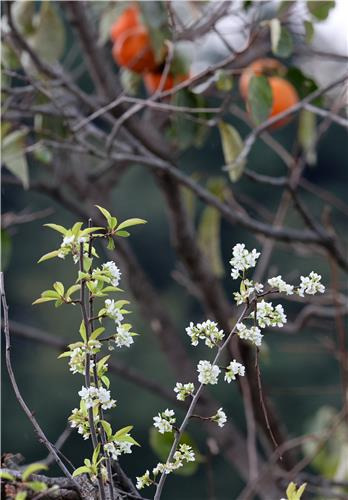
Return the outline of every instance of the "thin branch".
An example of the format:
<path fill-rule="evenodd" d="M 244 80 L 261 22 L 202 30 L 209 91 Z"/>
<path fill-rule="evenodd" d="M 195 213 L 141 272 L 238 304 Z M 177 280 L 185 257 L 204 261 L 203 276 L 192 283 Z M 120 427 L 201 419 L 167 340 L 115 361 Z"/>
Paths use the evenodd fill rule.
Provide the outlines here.
<path fill-rule="evenodd" d="M 65 475 L 74 485 L 77 491 L 81 491 L 79 485 L 70 473 L 58 455 L 54 447 L 47 438 L 44 433 L 33 414 L 25 402 L 18 387 L 15 376 L 13 371 L 10 352 L 11 348 L 10 333 L 8 311 L 9 310 L 6 298 L 4 283 L 4 275 L 1 271 L 0 276 L 0 288 L 4 322 L 3 329 L 5 334 L 6 364 L 10 380 L 16 396 L 17 400 L 33 426 L 35 430 L 40 442 L 44 444 L 49 451 L 55 458 L 57 464 Z"/>

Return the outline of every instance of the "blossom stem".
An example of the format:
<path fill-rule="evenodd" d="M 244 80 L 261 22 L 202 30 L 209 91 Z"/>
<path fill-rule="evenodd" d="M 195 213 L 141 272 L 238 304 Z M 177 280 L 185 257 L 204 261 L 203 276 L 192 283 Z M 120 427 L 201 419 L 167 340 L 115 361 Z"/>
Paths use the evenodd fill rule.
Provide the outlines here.
<path fill-rule="evenodd" d="M 172 459 L 175 453 L 180 442 L 180 440 L 187 426 L 189 421 L 192 416 L 199 399 L 204 388 L 205 384 L 201 383 L 192 399 L 191 403 L 179 429 L 179 431 L 177 432 L 166 462 L 169 463 Z M 223 344 L 221 344 L 213 361 L 212 364 L 216 365 L 220 358 L 223 352 L 229 343 L 236 330 L 236 325 L 244 319 L 248 315 L 251 308 L 251 305 L 246 305 L 231 331 L 226 339 Z M 157 486 L 154 498 L 154 500 L 160 500 L 164 484 L 168 474 L 162 473 Z"/>
<path fill-rule="evenodd" d="M 80 305 L 84 324 L 86 333 L 86 339 L 88 343 L 90 335 L 90 324 L 88 318 L 86 307 L 86 295 L 85 280 L 81 280 L 80 297 Z M 94 451 L 98 445 L 98 439 L 95 426 L 93 411 L 93 407 L 88 409 L 88 417 L 90 430 L 92 441 Z M 90 388 L 90 355 L 87 348 L 86 352 L 85 365 L 85 384 L 87 389 Z M 106 498 L 103 481 L 99 470 L 97 475 L 99 494 L 101 500 L 105 500 Z M 80 265 L 80 271 L 84 273 L 83 256 L 83 242 L 80 245 L 80 257 L 79 261 Z"/>
<path fill-rule="evenodd" d="M 111 459 L 106 453 L 104 448 L 106 441 L 106 435 L 103 426 L 99 424 L 100 435 L 101 439 L 101 452 L 106 462 L 109 486 L 110 500 L 114 500 L 114 494 L 112 474 L 112 470 Z M 93 311 L 93 295 L 89 290 L 88 297 L 89 308 L 88 312 L 89 316 L 88 320 L 91 331 L 95 330 L 94 329 L 93 320 L 94 322 Z M 93 376 L 95 387 L 99 388 L 98 372 L 97 367 L 97 356 L 95 353 L 93 356 Z M 92 248 L 93 236 L 91 233 L 89 240 L 88 256 L 91 258 L 92 254 Z M 99 413 L 100 421 L 104 420 L 104 415 L 101 406 L 99 408 Z M 93 226 L 92 225 L 92 221 L 90 218 L 88 222 L 89 227 Z M 92 266 L 89 271 L 90 275 L 92 274 Z"/>

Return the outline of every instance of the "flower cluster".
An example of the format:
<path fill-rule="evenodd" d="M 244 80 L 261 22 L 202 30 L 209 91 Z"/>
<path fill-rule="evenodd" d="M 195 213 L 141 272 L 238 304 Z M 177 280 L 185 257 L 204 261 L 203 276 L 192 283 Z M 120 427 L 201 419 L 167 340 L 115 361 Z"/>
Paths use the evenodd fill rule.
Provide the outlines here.
<path fill-rule="evenodd" d="M 83 439 L 86 440 L 90 437 L 90 429 L 88 416 L 86 406 L 82 400 L 80 409 L 76 408 L 72 410 L 72 413 L 69 418 L 70 426 L 73 428 L 77 428 L 78 433 L 82 435 Z M 96 425 L 99 421 L 99 417 L 98 412 L 96 407 L 93 411 L 94 421 Z"/>
<path fill-rule="evenodd" d="M 191 446 L 184 444 L 180 444 L 178 450 L 174 453 L 172 462 L 162 463 L 158 463 L 156 467 L 151 471 L 155 479 L 158 474 L 169 474 L 178 469 L 183 467 L 184 463 L 193 462 L 195 461 L 195 454 Z M 154 480 L 150 478 L 150 473 L 148 469 L 144 475 L 136 478 L 137 480 L 136 486 L 139 490 L 154 483 Z"/>
<path fill-rule="evenodd" d="M 124 318 L 123 314 L 121 312 L 121 308 L 117 305 L 113 299 L 106 299 L 105 302 L 105 312 L 106 316 L 115 321 L 116 324 L 120 325 L 122 321 Z"/>
<path fill-rule="evenodd" d="M 111 285 L 114 287 L 118 287 L 121 277 L 121 272 L 114 261 L 110 261 L 102 264 L 102 269 L 96 268 L 92 271 L 91 280 L 102 281 Z"/>
<path fill-rule="evenodd" d="M 301 276 L 301 282 L 297 292 L 299 296 L 304 297 L 304 293 L 305 294 L 313 295 L 317 293 L 325 293 L 325 286 L 320 282 L 322 276 L 312 271 L 309 276 L 305 277 Z"/>
<path fill-rule="evenodd" d="M 119 347 L 130 347 L 130 345 L 134 343 L 134 342 L 133 338 L 134 334 L 130 332 L 131 325 L 119 325 L 117 328 L 117 332 L 114 337 L 115 342 L 118 348 Z"/>
<path fill-rule="evenodd" d="M 198 379 L 202 384 L 213 384 L 211 385 L 217 384 L 218 380 L 218 377 L 220 373 L 220 368 L 216 365 L 211 364 L 209 361 L 205 360 L 200 360 L 197 367 L 198 374 L 199 372 Z"/>
<path fill-rule="evenodd" d="M 191 339 L 192 346 L 197 346 L 199 341 L 200 340 L 204 340 L 206 345 L 211 348 L 215 347 L 224 337 L 223 330 L 219 330 L 216 322 L 210 320 L 206 320 L 205 322 L 194 325 L 192 321 L 186 329 L 187 333 Z"/>
<path fill-rule="evenodd" d="M 261 332 L 260 328 L 253 326 L 249 328 L 243 323 L 238 323 L 236 326 L 238 337 L 244 340 L 245 340 L 249 341 L 254 344 L 258 347 L 261 346 L 261 343 L 263 336 Z"/>
<path fill-rule="evenodd" d="M 193 383 L 189 383 L 183 384 L 179 382 L 177 382 L 174 389 L 174 392 L 177 393 L 177 399 L 181 401 L 184 401 L 188 396 L 192 396 L 194 392 L 195 388 Z"/>
<path fill-rule="evenodd" d="M 256 319 L 260 327 L 264 328 L 268 326 L 275 327 L 282 327 L 287 322 L 287 318 L 284 312 L 283 305 L 279 304 L 275 307 L 273 307 L 272 303 L 263 300 L 257 303 L 256 314 Z"/>
<path fill-rule="evenodd" d="M 116 440 L 107 443 L 103 446 L 108 455 L 114 459 L 114 460 L 118 460 L 118 457 L 123 454 L 130 454 L 132 453 L 132 449 L 133 443 L 125 441 L 120 441 Z M 125 436 L 130 437 L 129 433 Z"/>
<path fill-rule="evenodd" d="M 77 235 L 69 234 L 69 230 L 65 236 L 64 234 L 63 240 L 60 246 L 57 256 L 58 258 L 65 259 L 66 256 L 72 253 L 74 262 L 77 263 L 80 257 L 80 243 L 86 244 L 87 238 L 83 236 L 78 237 Z"/>
<path fill-rule="evenodd" d="M 236 375 L 243 376 L 245 375 L 245 367 L 240 363 L 233 359 L 226 368 L 224 379 L 227 383 L 230 383 L 231 381 L 236 379 Z"/>
<path fill-rule="evenodd" d="M 270 288 L 275 288 L 280 293 L 284 293 L 287 295 L 292 295 L 294 292 L 294 286 L 287 283 L 283 280 L 281 275 L 268 279 L 268 284 L 272 287 Z"/>
<path fill-rule="evenodd" d="M 110 391 L 109 391 L 103 387 L 98 388 L 93 386 L 87 388 L 83 386 L 82 387 L 78 394 L 85 403 L 87 409 L 90 408 L 96 407 L 100 405 L 102 409 L 106 410 L 112 408 L 116 406 L 116 401 L 112 399 L 110 395 Z"/>
<path fill-rule="evenodd" d="M 245 248 L 245 244 L 236 244 L 233 248 L 232 252 L 233 256 L 230 262 L 232 268 L 231 275 L 233 279 L 238 279 L 239 277 L 243 277 L 244 272 L 250 268 L 255 267 L 257 260 L 260 255 L 260 252 L 257 252 L 255 248 L 250 252 Z"/>
<path fill-rule="evenodd" d="M 225 424 L 227 420 L 226 414 L 225 413 L 221 407 L 214 416 L 210 417 L 210 420 L 217 423 L 219 427 L 223 427 Z"/>
<path fill-rule="evenodd" d="M 238 292 L 234 292 L 234 297 L 237 304 L 238 305 L 240 305 L 246 302 L 250 298 L 254 291 L 256 294 L 264 292 L 263 291 L 263 285 L 259 283 L 249 279 L 245 279 L 241 282 L 240 291 Z"/>
<path fill-rule="evenodd" d="M 175 415 L 173 410 L 166 409 L 163 413 L 158 413 L 158 416 L 153 417 L 154 423 L 154 427 L 156 427 L 157 428 L 159 433 L 163 434 L 167 432 L 172 432 L 173 428 L 173 425 L 176 421 Z"/>

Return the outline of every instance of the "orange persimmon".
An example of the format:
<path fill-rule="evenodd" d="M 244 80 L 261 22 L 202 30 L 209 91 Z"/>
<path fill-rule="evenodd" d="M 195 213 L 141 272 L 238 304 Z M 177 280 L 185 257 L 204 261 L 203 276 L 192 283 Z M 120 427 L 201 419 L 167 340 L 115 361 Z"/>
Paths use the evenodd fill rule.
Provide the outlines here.
<path fill-rule="evenodd" d="M 144 74 L 143 78 L 145 86 L 149 94 L 153 94 L 158 90 L 161 80 L 162 76 L 162 72 L 149 72 Z M 169 73 L 166 78 L 162 90 L 165 91 L 170 90 L 176 85 L 184 81 L 188 78 L 188 75 L 173 75 Z"/>
<path fill-rule="evenodd" d="M 157 65 L 154 52 L 152 49 L 150 37 L 148 31 L 144 28 L 138 27 L 126 31 L 119 36 L 114 45 L 112 51 L 113 58 L 118 65 L 123 66 L 137 73 L 142 73 L 154 70 Z"/>
<path fill-rule="evenodd" d="M 116 42 L 120 35 L 129 30 L 140 26 L 140 20 L 139 11 L 136 6 L 131 6 L 126 8 L 113 24 L 112 24 L 110 32 L 110 37 L 113 42 Z"/>

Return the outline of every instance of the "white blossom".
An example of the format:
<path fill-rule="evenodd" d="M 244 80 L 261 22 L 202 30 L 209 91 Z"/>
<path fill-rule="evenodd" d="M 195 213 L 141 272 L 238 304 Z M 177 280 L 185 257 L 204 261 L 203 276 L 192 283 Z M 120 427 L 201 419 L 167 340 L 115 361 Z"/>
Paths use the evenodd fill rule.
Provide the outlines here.
<path fill-rule="evenodd" d="M 325 286 L 320 282 L 322 277 L 318 274 L 312 271 L 307 277 L 301 276 L 301 283 L 297 291 L 298 295 L 302 297 L 306 294 L 313 295 L 317 293 L 325 293 Z"/>
<path fill-rule="evenodd" d="M 87 409 L 95 407 L 101 405 L 102 409 L 110 409 L 116 405 L 116 401 L 112 399 L 111 400 L 110 391 L 102 387 L 98 388 L 92 386 L 88 388 L 84 387 L 78 393 L 81 398 L 85 403 Z"/>
<path fill-rule="evenodd" d="M 172 462 L 162 463 L 158 463 L 156 467 L 153 470 L 153 475 L 156 476 L 160 473 L 163 474 L 168 474 L 174 471 L 183 466 L 183 462 L 191 462 L 195 461 L 195 454 L 192 449 L 192 447 L 186 444 L 181 444 L 178 450 L 174 453 Z"/>
<path fill-rule="evenodd" d="M 284 312 L 283 305 L 279 304 L 274 308 L 271 302 L 267 302 L 263 300 L 257 303 L 256 318 L 258 323 L 261 328 L 265 328 L 267 326 L 277 327 L 281 327 L 287 322 L 287 318 Z"/>
<path fill-rule="evenodd" d="M 136 478 L 137 482 L 136 483 L 136 488 L 140 490 L 141 489 L 142 489 L 146 486 L 150 486 L 152 483 L 152 481 L 150 477 L 150 473 L 149 470 L 146 470 L 145 474 L 143 476 L 137 477 Z"/>
<path fill-rule="evenodd" d="M 183 384 L 179 382 L 177 382 L 173 391 L 177 393 L 177 399 L 181 401 L 184 401 L 188 396 L 193 394 L 195 388 L 193 383 L 189 383 Z"/>
<path fill-rule="evenodd" d="M 192 345 L 197 346 L 199 341 L 200 340 L 204 340 L 206 345 L 211 348 L 215 347 L 224 337 L 223 330 L 219 330 L 216 322 L 209 320 L 204 321 L 206 322 L 196 324 L 195 326 L 192 321 L 186 329 L 187 334 L 190 336 Z"/>
<path fill-rule="evenodd" d="M 176 460 L 176 456 L 179 460 L 189 462 L 194 462 L 195 460 L 195 454 L 191 446 L 186 444 L 180 444 L 179 446 L 179 450 L 175 452 L 173 459 Z"/>
<path fill-rule="evenodd" d="M 124 441 L 119 441 L 115 440 L 115 441 L 107 443 L 104 446 L 105 451 L 115 460 L 117 460 L 120 455 L 124 454 L 128 454 L 132 453 L 132 449 L 133 443 L 128 442 Z M 130 437 L 130 434 L 126 434 L 127 437 Z"/>
<path fill-rule="evenodd" d="M 233 359 L 226 368 L 224 379 L 226 382 L 230 383 L 231 381 L 236 379 L 236 375 L 243 376 L 245 375 L 245 367 L 240 363 Z"/>
<path fill-rule="evenodd" d="M 166 409 L 165 411 L 161 413 L 159 411 L 158 416 L 153 417 L 154 423 L 154 427 L 156 427 L 157 428 L 159 433 L 163 434 L 166 432 L 172 432 L 173 428 L 172 424 L 174 424 L 176 420 L 174 411 L 172 410 Z"/>
<path fill-rule="evenodd" d="M 230 262 L 232 268 L 231 275 L 234 280 L 240 277 L 240 273 L 242 273 L 248 269 L 255 267 L 257 259 L 261 254 L 254 249 L 250 252 L 245 248 L 245 244 L 236 244 L 233 248 L 233 256 Z"/>
<path fill-rule="evenodd" d="M 123 321 L 123 316 L 121 312 L 120 313 L 120 308 L 116 306 L 115 301 L 112 299 L 106 299 L 105 302 L 106 315 L 117 323 L 119 324 Z"/>
<path fill-rule="evenodd" d="M 121 277 L 121 271 L 113 261 L 109 261 L 109 262 L 103 264 L 102 267 L 103 271 L 106 271 L 110 276 L 110 282 L 114 287 L 118 287 Z"/>
<path fill-rule="evenodd" d="M 122 325 L 121 325 L 117 327 L 117 332 L 114 338 L 116 343 L 117 347 L 121 347 L 125 346 L 126 347 L 130 347 L 130 345 L 134 343 L 133 337 L 129 330 Z"/>
<path fill-rule="evenodd" d="M 240 339 L 247 340 L 251 342 L 257 346 L 260 346 L 263 336 L 261 332 L 260 328 L 253 326 L 249 328 L 243 323 L 237 323 L 236 327 L 238 331 L 237 333 Z"/>
<path fill-rule="evenodd" d="M 213 421 L 217 423 L 219 427 L 223 427 L 225 424 L 227 420 L 226 414 L 225 413 L 222 408 L 219 408 L 219 409 L 215 415 L 210 418 Z"/>
<path fill-rule="evenodd" d="M 268 279 L 268 283 L 272 288 L 276 288 L 279 292 L 284 293 L 287 295 L 292 295 L 294 292 L 294 286 L 287 283 L 283 280 L 281 275 Z"/>
<path fill-rule="evenodd" d="M 197 367 L 198 374 L 199 372 L 198 379 L 202 384 L 213 384 L 211 385 L 217 384 L 218 380 L 218 377 L 220 373 L 220 369 L 217 365 L 213 365 L 208 361 L 204 360 L 200 360 Z"/>

